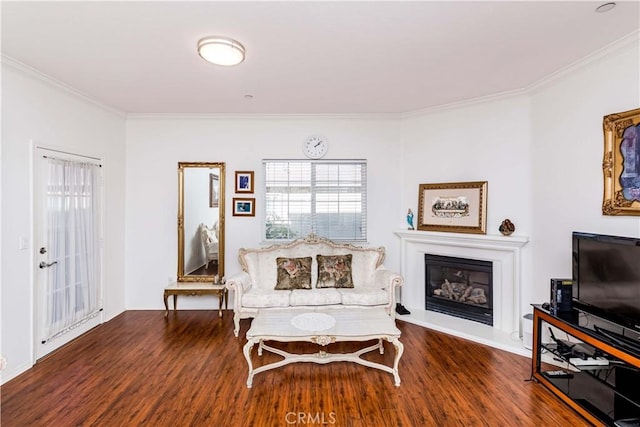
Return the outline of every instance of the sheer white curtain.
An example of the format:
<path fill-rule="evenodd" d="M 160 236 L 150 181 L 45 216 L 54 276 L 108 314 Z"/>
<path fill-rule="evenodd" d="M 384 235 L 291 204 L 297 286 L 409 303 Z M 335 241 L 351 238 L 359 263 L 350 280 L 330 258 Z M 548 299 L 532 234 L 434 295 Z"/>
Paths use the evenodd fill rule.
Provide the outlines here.
<path fill-rule="evenodd" d="M 99 187 L 100 165 L 52 158 L 47 158 L 49 176 L 46 199 L 49 260 L 56 263 L 48 269 L 44 323 L 45 341 L 62 334 L 99 313 L 101 306 L 99 260 Z"/>

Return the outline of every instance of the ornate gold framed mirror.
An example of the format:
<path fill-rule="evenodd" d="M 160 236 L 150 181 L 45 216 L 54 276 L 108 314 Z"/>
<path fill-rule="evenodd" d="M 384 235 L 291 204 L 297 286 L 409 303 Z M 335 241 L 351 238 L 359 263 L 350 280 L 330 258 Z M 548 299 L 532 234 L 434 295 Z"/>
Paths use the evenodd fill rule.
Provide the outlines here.
<path fill-rule="evenodd" d="M 178 282 L 213 282 L 216 276 L 220 278 L 224 276 L 224 241 L 225 232 L 224 228 L 225 220 L 224 210 L 225 200 L 225 163 L 215 162 L 178 162 L 178 267 L 177 278 Z"/>

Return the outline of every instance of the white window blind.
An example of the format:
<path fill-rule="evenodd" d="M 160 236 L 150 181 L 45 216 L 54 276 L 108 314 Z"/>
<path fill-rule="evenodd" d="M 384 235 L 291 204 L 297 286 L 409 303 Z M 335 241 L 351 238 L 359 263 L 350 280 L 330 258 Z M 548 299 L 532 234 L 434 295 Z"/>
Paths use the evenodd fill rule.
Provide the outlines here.
<path fill-rule="evenodd" d="M 334 161 L 275 160 L 264 160 L 265 178 L 265 240 L 287 240 L 305 236 L 312 233 L 335 240 L 364 241 L 367 235 L 366 224 L 367 187 L 366 178 L 366 160 Z"/>

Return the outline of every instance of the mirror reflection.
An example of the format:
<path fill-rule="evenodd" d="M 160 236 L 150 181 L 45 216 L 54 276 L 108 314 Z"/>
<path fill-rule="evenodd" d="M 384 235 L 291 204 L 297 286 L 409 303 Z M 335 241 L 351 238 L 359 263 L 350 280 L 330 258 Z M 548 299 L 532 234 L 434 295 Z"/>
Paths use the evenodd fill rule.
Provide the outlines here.
<path fill-rule="evenodd" d="M 178 165 L 179 189 L 178 236 L 178 281 L 187 282 L 208 282 L 224 275 L 224 193 L 225 163 L 197 162 L 180 162 Z"/>

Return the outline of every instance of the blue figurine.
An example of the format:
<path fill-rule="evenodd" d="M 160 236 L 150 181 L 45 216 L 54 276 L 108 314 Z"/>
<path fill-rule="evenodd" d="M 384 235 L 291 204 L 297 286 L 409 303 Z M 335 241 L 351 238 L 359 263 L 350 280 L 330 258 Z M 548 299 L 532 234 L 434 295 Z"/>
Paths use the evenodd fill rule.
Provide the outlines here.
<path fill-rule="evenodd" d="M 407 215 L 406 219 L 409 226 L 408 230 L 414 230 L 413 219 L 414 215 L 411 209 L 408 209 Z"/>

